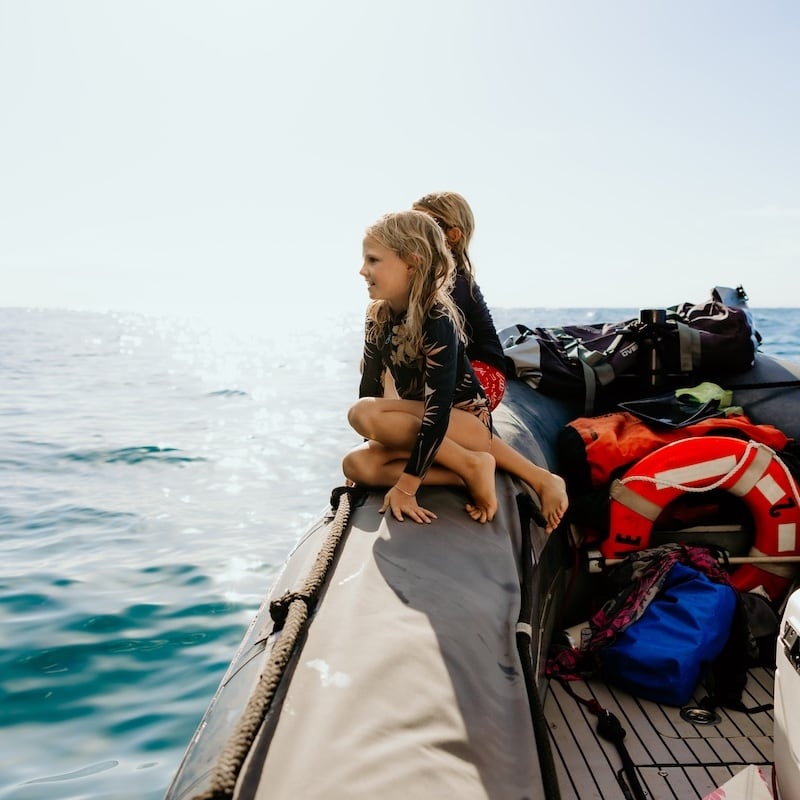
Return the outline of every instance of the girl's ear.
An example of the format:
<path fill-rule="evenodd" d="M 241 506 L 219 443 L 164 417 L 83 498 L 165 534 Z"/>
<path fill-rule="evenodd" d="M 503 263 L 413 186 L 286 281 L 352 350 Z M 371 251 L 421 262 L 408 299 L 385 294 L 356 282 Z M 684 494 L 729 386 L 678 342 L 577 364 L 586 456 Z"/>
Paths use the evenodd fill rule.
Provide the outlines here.
<path fill-rule="evenodd" d="M 462 238 L 463 234 L 460 228 L 456 226 L 448 228 L 446 232 L 446 238 L 449 245 L 452 246 L 456 245 Z"/>

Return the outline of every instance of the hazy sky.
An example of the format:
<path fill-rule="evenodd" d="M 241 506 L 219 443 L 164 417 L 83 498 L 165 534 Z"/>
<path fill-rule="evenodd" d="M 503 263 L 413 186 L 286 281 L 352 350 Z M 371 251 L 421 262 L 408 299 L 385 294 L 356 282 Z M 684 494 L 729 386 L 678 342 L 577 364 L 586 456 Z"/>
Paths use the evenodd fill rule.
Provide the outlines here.
<path fill-rule="evenodd" d="M 359 271 L 362 230 L 382 213 L 408 207 L 417 196 L 436 189 L 457 189 L 471 202 L 478 222 L 472 253 L 483 291 L 492 306 L 650 306 L 705 299 L 711 286 L 744 284 L 753 306 L 800 306 L 800 4 L 792 0 L 624 0 L 401 0 L 261 0 L 0 0 L 0 305 L 268 315 L 324 308 L 363 309 L 367 299 Z"/>

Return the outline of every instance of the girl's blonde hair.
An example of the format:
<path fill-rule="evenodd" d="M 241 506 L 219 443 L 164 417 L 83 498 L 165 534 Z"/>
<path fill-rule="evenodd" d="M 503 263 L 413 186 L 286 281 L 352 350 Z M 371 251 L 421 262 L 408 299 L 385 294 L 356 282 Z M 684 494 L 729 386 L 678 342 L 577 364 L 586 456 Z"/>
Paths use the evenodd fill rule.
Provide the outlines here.
<path fill-rule="evenodd" d="M 468 254 L 468 247 L 474 232 L 475 225 L 473 213 L 465 198 L 456 192 L 446 191 L 425 194 L 411 205 L 416 210 L 423 211 L 431 215 L 446 234 L 449 228 L 458 227 L 461 232 L 461 237 L 453 244 L 449 246 L 456 262 L 456 267 L 466 273 L 471 284 L 474 280 L 474 270 Z"/>
<path fill-rule="evenodd" d="M 453 319 L 460 340 L 466 342 L 462 315 L 453 300 L 451 294 L 455 278 L 455 264 L 443 232 L 430 215 L 424 212 L 412 210 L 387 214 L 366 229 L 365 239 L 372 239 L 392 251 L 412 268 L 409 304 L 404 325 L 405 352 L 410 361 L 422 354 L 422 334 L 424 322 L 431 313 L 444 314 Z M 393 315 L 387 300 L 377 300 L 370 303 L 367 310 L 367 318 L 375 325 L 367 326 L 376 344 L 386 325 Z"/>

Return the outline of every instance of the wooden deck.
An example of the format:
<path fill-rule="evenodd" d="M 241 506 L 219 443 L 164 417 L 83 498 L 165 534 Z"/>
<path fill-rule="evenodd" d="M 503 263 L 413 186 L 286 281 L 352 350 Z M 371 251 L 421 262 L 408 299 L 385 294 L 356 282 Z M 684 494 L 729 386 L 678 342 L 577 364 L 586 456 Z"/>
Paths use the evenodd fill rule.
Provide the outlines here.
<path fill-rule="evenodd" d="M 677 708 L 641 700 L 598 681 L 573 683 L 573 691 L 582 697 L 592 697 L 618 718 L 625 732 L 624 744 L 636 768 L 639 781 L 649 800 L 694 800 L 704 797 L 750 764 L 760 765 L 770 781 L 773 756 L 773 711 L 750 714 L 718 708 L 719 723 L 700 725 L 685 721 Z M 616 778 L 623 764 L 615 745 L 596 734 L 597 717 L 556 682 L 550 682 L 544 704 L 562 800 L 624 800 L 627 796 Z M 742 700 L 747 708 L 772 703 L 774 675 L 771 670 L 760 668 L 751 670 Z M 694 697 L 697 701 L 706 695 L 701 689 Z"/>

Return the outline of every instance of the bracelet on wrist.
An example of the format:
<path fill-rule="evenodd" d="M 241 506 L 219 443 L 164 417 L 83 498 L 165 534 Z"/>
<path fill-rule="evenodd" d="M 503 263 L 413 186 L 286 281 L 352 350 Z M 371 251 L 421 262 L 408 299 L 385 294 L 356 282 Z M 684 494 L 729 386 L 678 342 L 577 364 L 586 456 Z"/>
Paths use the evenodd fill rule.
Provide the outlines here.
<path fill-rule="evenodd" d="M 398 489 L 400 491 L 407 496 L 411 497 L 415 497 L 416 493 L 417 492 L 409 492 L 403 489 L 396 484 L 395 484 L 394 488 Z"/>

